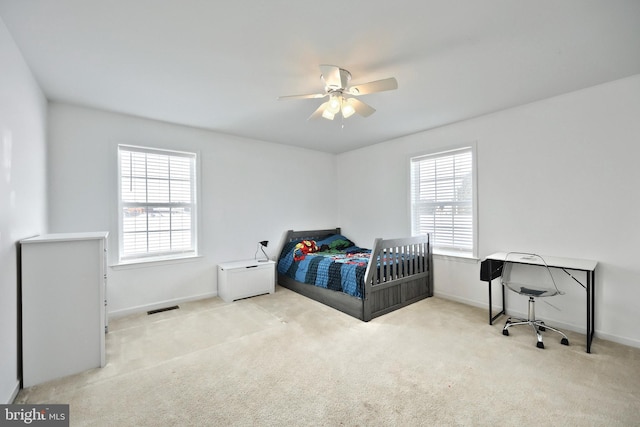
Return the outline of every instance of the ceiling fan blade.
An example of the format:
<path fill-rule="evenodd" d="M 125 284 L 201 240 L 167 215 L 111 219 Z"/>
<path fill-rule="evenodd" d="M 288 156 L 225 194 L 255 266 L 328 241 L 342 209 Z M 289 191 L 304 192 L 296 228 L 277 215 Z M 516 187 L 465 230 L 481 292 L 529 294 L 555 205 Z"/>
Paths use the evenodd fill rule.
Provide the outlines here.
<path fill-rule="evenodd" d="M 278 100 L 283 100 L 302 99 L 316 99 L 324 97 L 328 95 L 326 93 L 322 94 L 318 93 L 316 94 L 308 94 L 298 95 L 280 96 L 279 95 Z"/>
<path fill-rule="evenodd" d="M 348 71 L 344 70 L 337 66 L 333 65 L 320 65 L 321 74 L 324 81 L 326 85 L 333 88 L 342 89 L 346 88 L 349 80 L 350 79 L 350 75 Z"/>
<path fill-rule="evenodd" d="M 323 113 L 325 109 L 328 105 L 329 103 L 327 102 L 325 102 L 319 106 L 309 117 L 307 120 L 311 120 L 321 118 Z"/>
<path fill-rule="evenodd" d="M 364 117 L 368 117 L 376 111 L 374 108 L 356 98 L 349 98 L 344 101 L 354 108 L 355 112 Z"/>
<path fill-rule="evenodd" d="M 384 91 L 390 90 L 394 90 L 398 88 L 398 84 L 396 78 L 390 77 L 392 78 L 388 78 L 352 86 L 345 91 L 346 92 L 352 95 L 361 95 Z"/>

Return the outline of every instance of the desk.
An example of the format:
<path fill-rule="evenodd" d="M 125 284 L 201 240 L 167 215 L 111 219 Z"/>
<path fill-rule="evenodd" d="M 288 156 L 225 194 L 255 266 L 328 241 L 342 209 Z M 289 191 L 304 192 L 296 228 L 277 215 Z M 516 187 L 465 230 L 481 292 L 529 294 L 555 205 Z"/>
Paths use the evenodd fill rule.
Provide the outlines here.
<path fill-rule="evenodd" d="M 595 293 L 594 289 L 595 281 L 595 270 L 597 266 L 597 261 L 569 258 L 565 258 L 541 255 L 549 267 L 561 269 L 585 289 L 587 294 L 586 301 L 586 318 L 587 326 L 586 349 L 587 353 L 591 353 L 591 345 L 594 334 L 595 318 L 594 314 L 595 308 Z M 505 293 L 504 286 L 502 286 L 502 310 L 494 316 L 492 312 L 492 280 L 500 276 L 502 270 L 502 266 L 507 256 L 507 252 L 497 252 L 486 257 L 485 261 L 488 267 L 488 276 L 481 273 L 482 279 L 487 281 L 489 290 L 489 324 L 505 313 Z M 567 271 L 569 270 L 574 271 L 584 272 L 586 277 L 586 286 Z M 510 262 L 533 265 L 541 265 L 531 260 L 524 257 L 516 260 L 510 259 Z"/>

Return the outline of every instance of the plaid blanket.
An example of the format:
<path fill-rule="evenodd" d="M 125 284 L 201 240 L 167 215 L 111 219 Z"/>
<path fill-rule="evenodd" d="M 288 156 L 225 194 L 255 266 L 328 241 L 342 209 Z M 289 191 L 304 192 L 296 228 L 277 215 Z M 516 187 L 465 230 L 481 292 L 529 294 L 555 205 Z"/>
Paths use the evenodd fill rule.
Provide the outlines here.
<path fill-rule="evenodd" d="M 342 235 L 332 235 L 322 240 L 316 241 L 305 240 L 290 242 L 285 245 L 281 253 L 278 263 L 278 272 L 300 282 L 346 293 L 362 299 L 363 293 L 364 274 L 371 255 L 371 250 L 361 248 Z"/>

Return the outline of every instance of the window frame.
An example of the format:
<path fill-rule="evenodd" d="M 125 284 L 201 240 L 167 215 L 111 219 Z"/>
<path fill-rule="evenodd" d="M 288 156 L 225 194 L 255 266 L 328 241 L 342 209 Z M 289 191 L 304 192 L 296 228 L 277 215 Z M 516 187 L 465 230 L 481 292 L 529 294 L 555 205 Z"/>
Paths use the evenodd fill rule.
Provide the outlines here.
<path fill-rule="evenodd" d="M 117 162 L 117 193 L 118 201 L 117 205 L 118 231 L 118 264 L 123 265 L 194 258 L 199 256 L 198 234 L 200 213 L 199 194 L 199 153 L 161 148 L 123 144 L 117 144 L 116 152 Z M 186 158 L 191 159 L 190 190 L 191 202 L 164 203 L 160 202 L 127 202 L 123 200 L 122 187 L 122 151 L 134 152 Z M 124 208 L 128 205 L 134 207 L 144 205 L 148 206 L 169 208 L 184 207 L 190 207 L 191 213 L 190 218 L 191 248 L 157 253 L 147 251 L 139 254 L 125 255 L 124 250 Z M 147 228 L 146 233 L 150 233 Z"/>
<path fill-rule="evenodd" d="M 414 209 L 413 164 L 416 159 L 441 157 L 454 154 L 463 151 L 469 151 L 471 154 L 471 175 L 472 183 L 471 187 L 472 191 L 471 198 L 471 211 L 472 215 L 470 232 L 472 241 L 470 250 L 457 247 L 452 247 L 440 246 L 434 236 L 431 241 L 433 253 L 437 255 L 450 256 L 462 258 L 477 259 L 478 249 L 478 203 L 477 154 L 477 146 L 476 142 L 465 143 L 443 146 L 412 154 L 408 158 L 407 164 L 408 166 L 408 196 L 409 230 L 410 234 L 414 235 L 415 224 L 414 223 Z"/>

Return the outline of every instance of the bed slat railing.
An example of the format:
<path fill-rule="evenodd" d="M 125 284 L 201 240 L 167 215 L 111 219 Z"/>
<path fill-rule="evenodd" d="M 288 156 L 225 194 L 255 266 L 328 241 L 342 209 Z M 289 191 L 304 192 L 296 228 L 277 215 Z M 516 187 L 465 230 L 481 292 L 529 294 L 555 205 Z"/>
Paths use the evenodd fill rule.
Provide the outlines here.
<path fill-rule="evenodd" d="M 380 258 L 380 264 L 379 269 L 376 262 L 370 262 L 365 273 L 365 299 L 369 296 L 374 288 L 380 289 L 385 288 L 385 284 L 391 284 L 395 281 L 410 277 L 415 277 L 419 275 L 425 275 L 429 273 L 430 252 L 428 235 L 409 238 L 384 240 L 379 238 L 374 241 L 371 257 L 372 261 Z"/>

